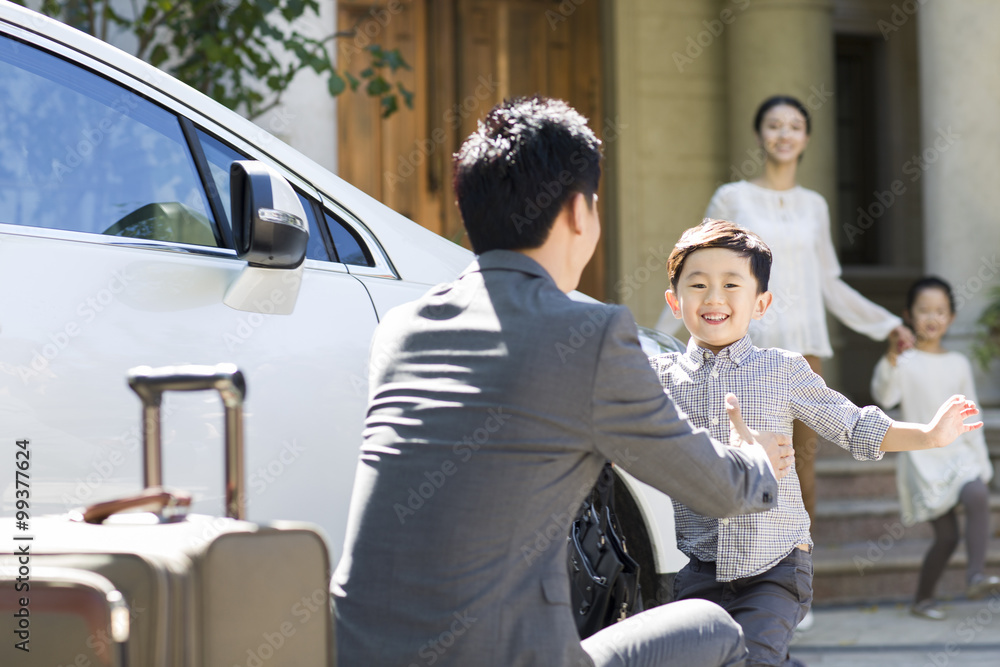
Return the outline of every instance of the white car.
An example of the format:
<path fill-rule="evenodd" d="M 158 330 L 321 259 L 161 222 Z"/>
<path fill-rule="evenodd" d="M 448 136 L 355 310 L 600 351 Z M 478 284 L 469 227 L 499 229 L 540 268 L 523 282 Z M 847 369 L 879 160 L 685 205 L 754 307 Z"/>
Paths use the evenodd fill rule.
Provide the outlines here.
<path fill-rule="evenodd" d="M 130 367 L 235 362 L 247 378 L 246 424 L 248 513 L 251 520 L 298 519 L 321 525 L 336 558 L 340 554 L 367 399 L 367 354 L 372 331 L 387 309 L 421 295 L 429 286 L 453 279 L 472 259 L 471 253 L 395 213 L 236 114 L 153 67 L 61 23 L 8 3 L 0 3 L 0 424 L 2 443 L 30 440 L 33 514 L 54 513 L 137 492 L 142 480 L 138 400 L 125 383 Z M 222 407 L 214 393 L 169 394 L 164 405 L 164 482 L 195 494 L 197 511 L 222 515 Z M 245 261 L 246 221 L 230 210 L 230 172 L 233 161 L 260 161 L 298 194 L 276 208 L 306 218 L 309 232 L 304 262 L 286 247 Z M 678 569 L 670 507 L 666 497 L 628 478 L 633 503 L 623 509 L 648 574 Z M 14 507 L 14 457 L 0 465 L 0 513 L 10 516 Z M 652 354 L 676 343 L 648 331 L 643 341 Z"/>

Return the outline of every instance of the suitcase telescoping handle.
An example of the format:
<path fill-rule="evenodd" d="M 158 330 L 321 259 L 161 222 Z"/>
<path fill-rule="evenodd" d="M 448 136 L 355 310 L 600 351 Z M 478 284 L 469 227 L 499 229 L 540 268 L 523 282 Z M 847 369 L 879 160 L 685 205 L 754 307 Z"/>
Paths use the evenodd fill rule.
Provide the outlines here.
<path fill-rule="evenodd" d="M 142 402 L 144 485 L 147 489 L 162 486 L 162 458 L 160 412 L 163 394 L 168 391 L 194 391 L 215 389 L 220 394 L 225 410 L 225 473 L 226 513 L 229 518 L 245 519 L 243 428 L 242 406 L 246 395 L 246 383 L 242 373 L 235 364 L 223 363 L 212 366 L 202 365 L 188 365 L 153 368 L 145 365 L 128 370 L 128 384 L 139 396 Z"/>

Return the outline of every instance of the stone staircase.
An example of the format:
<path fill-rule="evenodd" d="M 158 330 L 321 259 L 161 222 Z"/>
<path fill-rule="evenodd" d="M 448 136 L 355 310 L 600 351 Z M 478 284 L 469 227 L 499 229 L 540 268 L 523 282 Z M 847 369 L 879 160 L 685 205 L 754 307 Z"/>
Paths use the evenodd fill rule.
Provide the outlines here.
<path fill-rule="evenodd" d="M 879 462 L 856 462 L 849 453 L 825 441 L 820 446 L 816 463 L 817 503 L 813 536 L 816 546 L 814 553 L 814 604 L 818 606 L 845 603 L 869 603 L 911 599 L 915 590 L 920 564 L 932 540 L 932 530 L 928 522 L 906 527 L 902 526 L 895 480 L 895 455 L 889 453 Z M 987 560 L 987 572 L 1000 575 L 1000 479 L 1000 410 L 984 410 L 987 442 L 996 473 L 991 485 L 992 533 Z M 966 559 L 964 545 L 960 545 L 938 587 L 937 595 L 943 599 L 964 595 Z M 964 531 L 964 522 L 960 517 L 960 525 Z"/>

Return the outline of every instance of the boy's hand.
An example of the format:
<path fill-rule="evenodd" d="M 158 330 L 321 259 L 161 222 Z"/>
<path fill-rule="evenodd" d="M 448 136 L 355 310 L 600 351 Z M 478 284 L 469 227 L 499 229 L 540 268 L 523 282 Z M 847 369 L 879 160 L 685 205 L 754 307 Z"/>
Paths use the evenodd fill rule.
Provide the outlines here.
<path fill-rule="evenodd" d="M 790 436 L 769 432 L 760 433 L 749 429 L 743 420 L 738 399 L 734 394 L 728 394 L 725 398 L 727 411 L 730 421 L 730 443 L 739 446 L 749 446 L 758 445 L 763 448 L 769 459 L 776 479 L 781 480 L 791 469 L 794 462 L 794 453 Z"/>
<path fill-rule="evenodd" d="M 934 418 L 928 425 L 929 444 L 931 448 L 947 446 L 961 434 L 984 427 L 982 421 L 969 424 L 964 423 L 964 419 L 980 413 L 977 406 L 963 395 L 954 395 L 943 403 Z"/>

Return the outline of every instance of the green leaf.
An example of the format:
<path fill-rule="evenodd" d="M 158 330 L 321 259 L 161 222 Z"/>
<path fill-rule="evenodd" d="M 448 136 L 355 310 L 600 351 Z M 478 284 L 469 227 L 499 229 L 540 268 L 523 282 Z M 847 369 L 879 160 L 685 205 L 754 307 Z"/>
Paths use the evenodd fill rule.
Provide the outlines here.
<path fill-rule="evenodd" d="M 398 49 L 394 49 L 385 53 L 385 61 L 388 66 L 393 73 L 399 69 L 411 70 L 412 69 L 402 56 Z"/>
<path fill-rule="evenodd" d="M 369 66 L 360 72 L 360 76 L 363 78 L 369 79 L 375 76 L 375 70 Z"/>
<path fill-rule="evenodd" d="M 357 91 L 360 81 L 354 76 L 350 72 L 345 72 L 345 75 L 351 88 L 352 92 Z"/>
<path fill-rule="evenodd" d="M 147 4 L 137 22 L 141 25 L 151 23 L 156 16 L 156 7 L 152 4 Z"/>
<path fill-rule="evenodd" d="M 383 77 L 379 76 L 370 80 L 367 86 L 366 91 L 369 95 L 374 97 L 383 95 L 391 91 L 391 87 Z"/>
<path fill-rule="evenodd" d="M 397 82 L 397 88 L 403 97 L 405 105 L 410 109 L 414 109 L 413 108 L 414 93 L 408 90 L 404 87 L 402 83 Z"/>
<path fill-rule="evenodd" d="M 149 55 L 149 63 L 157 67 L 167 60 L 169 56 L 166 46 L 162 44 L 157 44 L 152 50 Z"/>
<path fill-rule="evenodd" d="M 398 111 L 398 103 L 395 95 L 387 95 L 382 97 L 381 101 L 381 105 L 383 109 L 382 118 L 387 118 L 397 111 Z"/>
<path fill-rule="evenodd" d="M 339 73 L 332 70 L 328 78 L 328 89 L 331 95 L 335 97 L 343 93 L 346 88 L 346 83 L 343 77 L 341 77 Z"/>

